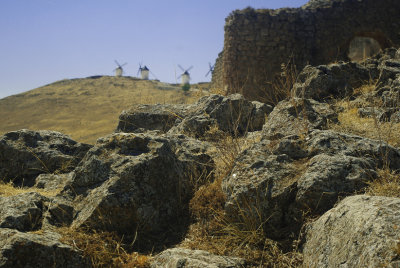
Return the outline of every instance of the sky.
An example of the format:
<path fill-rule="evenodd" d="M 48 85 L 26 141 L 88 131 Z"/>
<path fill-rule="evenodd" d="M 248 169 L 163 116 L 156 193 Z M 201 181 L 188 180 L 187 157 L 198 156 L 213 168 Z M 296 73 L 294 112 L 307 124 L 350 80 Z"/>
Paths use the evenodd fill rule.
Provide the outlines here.
<path fill-rule="evenodd" d="M 147 66 L 156 77 L 150 75 L 150 79 L 158 79 L 163 82 L 176 83 L 178 76 L 183 72 L 179 69 L 178 64 L 185 68 L 193 67 L 190 71 L 191 83 L 210 81 L 211 76 L 205 77 L 209 69 L 209 63 L 214 64 L 219 52 L 223 49 L 225 18 L 234 10 L 249 7 L 274 9 L 284 7 L 299 7 L 305 4 L 307 0 L 149 0 L 142 1 L 134 0 L 0 0 L 0 98 L 16 94 L 64 79 L 81 78 L 97 75 L 114 75 L 115 60 L 122 64 L 127 63 L 124 67 L 124 75 L 136 77 L 140 63 Z"/>

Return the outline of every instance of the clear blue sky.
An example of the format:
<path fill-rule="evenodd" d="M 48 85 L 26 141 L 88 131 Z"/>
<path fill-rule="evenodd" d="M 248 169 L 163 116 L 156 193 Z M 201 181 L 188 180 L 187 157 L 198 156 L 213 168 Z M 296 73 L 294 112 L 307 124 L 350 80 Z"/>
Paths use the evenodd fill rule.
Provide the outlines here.
<path fill-rule="evenodd" d="M 19 93 L 63 79 L 80 78 L 95 75 L 112 75 L 115 67 L 114 60 L 127 64 L 124 69 L 125 75 L 136 76 L 139 62 L 143 62 L 161 81 L 175 83 L 175 77 L 182 73 L 176 65 L 179 64 L 186 68 L 194 66 L 191 72 L 192 82 L 210 81 L 210 77 L 204 77 L 208 70 L 208 62 L 214 63 L 217 56 L 223 47 L 224 27 L 225 19 L 231 11 L 248 7 L 261 8 L 300 7 L 308 0 L 149 0 L 0 0 L 0 98 Z"/>

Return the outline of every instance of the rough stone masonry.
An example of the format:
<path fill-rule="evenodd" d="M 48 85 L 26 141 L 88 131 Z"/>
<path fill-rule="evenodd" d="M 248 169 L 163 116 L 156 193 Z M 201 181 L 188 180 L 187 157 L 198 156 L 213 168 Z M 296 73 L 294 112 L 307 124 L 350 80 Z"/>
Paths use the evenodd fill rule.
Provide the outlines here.
<path fill-rule="evenodd" d="M 311 0 L 301 8 L 285 8 L 276 10 L 264 9 L 257 10 L 250 8 L 234 11 L 226 18 L 224 44 L 223 52 L 218 57 L 213 75 L 213 87 L 223 89 L 230 93 L 240 92 L 247 98 L 265 101 L 265 94 L 272 94 L 269 84 L 281 70 L 281 65 L 286 64 L 291 60 L 299 71 L 308 64 L 317 65 L 343 60 L 349 60 L 349 46 L 359 37 L 367 37 L 377 42 L 382 49 L 389 47 L 400 47 L 400 0 Z"/>

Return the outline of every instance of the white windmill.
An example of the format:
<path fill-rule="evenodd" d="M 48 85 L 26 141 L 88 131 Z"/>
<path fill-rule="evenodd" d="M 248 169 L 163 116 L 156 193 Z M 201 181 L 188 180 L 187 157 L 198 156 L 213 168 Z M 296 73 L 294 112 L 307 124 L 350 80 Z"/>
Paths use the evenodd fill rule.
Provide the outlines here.
<path fill-rule="evenodd" d="M 187 69 L 184 69 L 183 67 L 178 64 L 178 66 L 182 71 L 183 72 L 179 77 L 178 75 L 177 79 L 181 78 L 181 84 L 183 85 L 190 84 L 190 78 L 191 80 L 190 76 L 189 71 L 194 67 L 192 66 Z"/>
<path fill-rule="evenodd" d="M 128 63 L 125 63 L 121 65 L 115 60 L 115 62 L 118 66 L 115 70 L 114 68 L 116 78 L 117 77 L 121 77 L 123 74 L 123 68 L 121 68 L 127 64 Z"/>
<path fill-rule="evenodd" d="M 141 79 L 145 80 L 149 80 L 149 74 L 151 74 L 156 80 L 157 78 L 150 70 L 145 64 L 143 68 L 141 63 L 139 63 L 139 68 L 137 74 L 138 76 L 140 72 L 141 78 Z"/>
<path fill-rule="evenodd" d="M 146 80 L 150 79 L 149 78 L 149 68 L 148 70 L 147 66 L 142 67 L 141 63 L 139 63 L 139 68 L 137 74 L 138 76 L 140 72 L 141 78 L 141 79 Z"/>
<path fill-rule="evenodd" d="M 214 69 L 214 65 L 211 65 L 211 63 L 209 63 L 209 70 L 206 74 L 205 77 L 206 77 L 211 73 L 212 73 Z"/>

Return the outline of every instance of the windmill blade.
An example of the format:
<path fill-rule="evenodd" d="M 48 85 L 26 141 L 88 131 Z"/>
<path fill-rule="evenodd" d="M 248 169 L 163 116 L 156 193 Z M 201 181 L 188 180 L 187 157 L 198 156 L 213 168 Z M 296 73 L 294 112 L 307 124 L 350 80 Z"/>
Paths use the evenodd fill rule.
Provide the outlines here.
<path fill-rule="evenodd" d="M 122 67 L 128 64 L 126 63 L 123 64 L 119 67 Z"/>
<path fill-rule="evenodd" d="M 194 67 L 192 66 L 190 67 L 185 71 L 188 72 Z"/>
<path fill-rule="evenodd" d="M 181 72 L 185 72 L 185 69 L 181 66 L 178 64 L 178 67 L 183 71 Z"/>
<path fill-rule="evenodd" d="M 211 63 L 209 63 L 209 67 L 210 71 L 213 71 L 214 69 L 214 65 L 211 65 Z"/>
<path fill-rule="evenodd" d="M 180 75 L 175 79 L 179 80 L 182 75 Z"/>
<path fill-rule="evenodd" d="M 149 70 L 150 74 L 157 80 L 159 79 L 153 74 L 155 73 L 153 73 Z"/>
<path fill-rule="evenodd" d="M 212 63 L 209 63 L 209 70 L 205 76 L 207 77 L 212 71 L 213 73 L 214 67 L 215 66 L 210 64 Z"/>
<path fill-rule="evenodd" d="M 114 60 L 116 64 L 120 67 L 122 66 L 118 63 L 118 61 L 117 60 Z"/>

